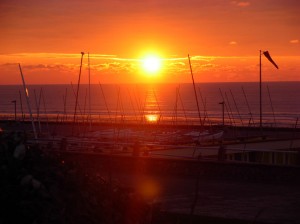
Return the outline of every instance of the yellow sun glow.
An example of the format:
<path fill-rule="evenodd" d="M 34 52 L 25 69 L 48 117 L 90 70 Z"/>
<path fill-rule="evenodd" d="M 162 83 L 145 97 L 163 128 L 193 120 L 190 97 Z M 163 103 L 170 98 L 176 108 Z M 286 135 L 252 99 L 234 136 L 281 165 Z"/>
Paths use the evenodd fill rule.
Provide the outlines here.
<path fill-rule="evenodd" d="M 161 66 L 161 61 L 158 57 L 154 56 L 149 56 L 147 57 L 142 60 L 142 64 L 143 68 L 147 73 L 154 74 L 158 72 L 160 70 Z"/>

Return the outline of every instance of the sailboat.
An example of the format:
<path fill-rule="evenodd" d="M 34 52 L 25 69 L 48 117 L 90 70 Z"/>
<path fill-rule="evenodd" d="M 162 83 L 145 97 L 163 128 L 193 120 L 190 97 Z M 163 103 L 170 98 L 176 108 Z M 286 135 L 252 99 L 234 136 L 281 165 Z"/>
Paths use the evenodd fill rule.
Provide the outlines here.
<path fill-rule="evenodd" d="M 209 141 L 221 139 L 223 137 L 224 131 L 222 130 L 217 131 L 213 132 L 210 132 L 209 130 L 206 130 L 202 131 L 192 131 L 185 134 L 184 135 L 192 138 L 194 142 L 198 142 Z"/>

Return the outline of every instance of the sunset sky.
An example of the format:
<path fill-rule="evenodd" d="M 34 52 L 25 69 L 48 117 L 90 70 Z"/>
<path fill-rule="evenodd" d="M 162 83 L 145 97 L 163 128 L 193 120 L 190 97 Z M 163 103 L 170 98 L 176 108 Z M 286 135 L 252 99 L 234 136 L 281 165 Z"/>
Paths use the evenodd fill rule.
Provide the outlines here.
<path fill-rule="evenodd" d="M 67 84 L 77 82 L 80 66 L 81 52 L 85 52 L 83 60 L 82 83 L 88 83 L 88 51 L 90 55 L 90 66 L 91 82 L 96 83 L 125 83 L 158 82 L 186 83 L 191 81 L 187 55 L 190 54 L 193 69 L 196 82 L 233 82 L 258 81 L 259 61 L 259 50 L 268 50 L 279 67 L 278 71 L 263 55 L 263 81 L 300 81 L 300 0 L 249 0 L 241 1 L 219 0 L 82 0 L 0 0 L 0 22 L 1 27 L 0 44 L 0 84 L 22 84 L 18 64 L 20 62 L 27 84 L 50 84 L 63 83 Z M 149 55 L 155 56 L 161 59 L 160 69 L 154 74 L 150 75 L 142 68 L 142 59 Z"/>

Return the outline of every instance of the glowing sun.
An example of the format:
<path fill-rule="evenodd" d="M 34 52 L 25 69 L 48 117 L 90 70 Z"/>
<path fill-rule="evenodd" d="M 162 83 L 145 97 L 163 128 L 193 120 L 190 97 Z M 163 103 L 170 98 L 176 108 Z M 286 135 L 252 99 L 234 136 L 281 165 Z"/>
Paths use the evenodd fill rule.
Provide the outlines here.
<path fill-rule="evenodd" d="M 151 74 L 157 73 L 160 70 L 161 66 L 161 60 L 157 57 L 153 56 L 149 56 L 145 58 L 142 61 L 142 65 L 143 69 L 148 73 L 152 73 Z"/>

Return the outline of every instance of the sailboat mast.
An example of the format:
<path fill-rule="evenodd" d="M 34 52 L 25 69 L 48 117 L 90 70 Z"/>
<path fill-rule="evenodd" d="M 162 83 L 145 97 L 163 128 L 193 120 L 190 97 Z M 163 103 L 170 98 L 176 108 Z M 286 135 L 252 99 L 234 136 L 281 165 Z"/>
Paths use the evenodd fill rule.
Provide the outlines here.
<path fill-rule="evenodd" d="M 22 79 L 24 91 L 27 103 L 28 109 L 29 109 L 30 117 L 31 121 L 34 134 L 35 140 L 37 140 L 37 134 L 35 126 L 33 117 L 31 108 L 30 104 L 29 99 L 27 88 L 26 86 L 24 77 L 22 71 L 21 66 L 19 63 L 19 67 Z"/>
<path fill-rule="evenodd" d="M 112 122 L 112 120 L 109 108 L 108 107 L 107 100 L 106 102 L 106 97 L 103 90 L 102 85 L 99 81 L 99 84 L 101 91 L 104 101 L 106 109 L 108 113 L 109 120 Z"/>
<path fill-rule="evenodd" d="M 76 97 L 75 108 L 73 120 L 73 126 L 74 128 L 74 126 L 76 119 L 77 108 L 78 102 L 78 98 L 80 83 L 81 74 L 82 64 L 84 52 L 81 52 L 81 59 L 80 68 L 78 81 L 77 88 Z M 73 128 L 72 129 L 73 132 Z"/>
<path fill-rule="evenodd" d="M 193 74 L 191 63 L 189 54 L 188 53 L 188 57 L 190 69 L 192 79 L 194 92 L 197 106 L 198 114 L 200 122 L 200 125 L 203 126 L 200 112 L 199 104 L 196 90 L 195 85 Z"/>
<path fill-rule="evenodd" d="M 39 96 L 39 100 L 38 102 L 37 95 L 35 89 L 34 90 L 35 102 L 36 106 L 36 110 L 37 116 L 36 118 L 38 123 L 39 133 L 41 133 L 41 129 L 40 114 L 40 98 Z"/>
<path fill-rule="evenodd" d="M 249 124 L 247 125 L 251 126 L 250 125 L 251 120 L 253 123 L 253 118 L 252 113 L 248 100 L 245 92 L 243 86 L 242 89 L 243 93 L 247 106 L 250 116 Z"/>
<path fill-rule="evenodd" d="M 89 86 L 88 90 L 89 104 L 89 127 L 91 131 L 92 116 L 91 118 L 91 81 L 90 66 L 90 62 L 89 51 L 88 54 L 88 69 L 89 73 L 88 71 L 89 79 Z"/>
<path fill-rule="evenodd" d="M 21 91 L 19 91 L 20 104 L 21 108 L 22 120 L 23 122 L 24 120 L 24 116 L 23 107 L 22 98 Z"/>
<path fill-rule="evenodd" d="M 272 111 L 274 122 L 275 128 L 277 125 L 276 118 L 275 114 L 272 100 L 269 88 L 268 84 L 267 86 L 267 89 L 269 98 Z"/>

